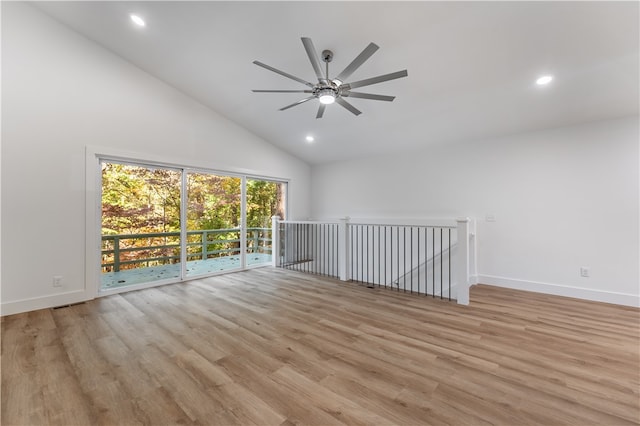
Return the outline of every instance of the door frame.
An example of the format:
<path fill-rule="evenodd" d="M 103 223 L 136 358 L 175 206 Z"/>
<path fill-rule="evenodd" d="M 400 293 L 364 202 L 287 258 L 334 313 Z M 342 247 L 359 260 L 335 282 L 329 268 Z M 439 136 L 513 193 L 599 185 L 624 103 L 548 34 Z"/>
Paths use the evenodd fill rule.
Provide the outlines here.
<path fill-rule="evenodd" d="M 263 265 L 246 266 L 246 179 L 258 179 L 272 181 L 286 184 L 285 201 L 285 212 L 289 216 L 289 199 L 291 178 L 265 175 L 253 170 L 235 168 L 217 167 L 212 164 L 198 164 L 188 160 L 169 160 L 157 154 L 143 154 L 110 148 L 87 145 L 85 151 L 85 300 L 119 293 L 164 285 L 258 267 L 267 266 Z M 100 290 L 101 238 L 102 205 L 101 198 L 102 189 L 101 164 L 102 160 L 135 165 L 175 169 L 182 170 L 181 191 L 181 275 L 178 279 L 169 279 L 105 290 Z M 241 268 L 198 276 L 186 277 L 186 256 L 186 196 L 186 177 L 187 172 L 201 172 L 241 178 Z"/>

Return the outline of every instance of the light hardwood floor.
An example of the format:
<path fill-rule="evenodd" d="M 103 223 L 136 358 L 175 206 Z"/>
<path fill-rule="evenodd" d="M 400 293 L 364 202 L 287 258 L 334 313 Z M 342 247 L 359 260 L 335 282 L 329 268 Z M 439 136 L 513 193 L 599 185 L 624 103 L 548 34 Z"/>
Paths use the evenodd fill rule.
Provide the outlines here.
<path fill-rule="evenodd" d="M 233 424 L 251 425 L 417 424 L 526 424 L 620 425 L 640 423 L 639 309 L 635 309 L 479 285 L 472 288 L 470 307 L 452 303 L 282 270 L 261 269 L 105 297 L 84 304 L 5 317 L 2 321 L 2 425 Z"/>

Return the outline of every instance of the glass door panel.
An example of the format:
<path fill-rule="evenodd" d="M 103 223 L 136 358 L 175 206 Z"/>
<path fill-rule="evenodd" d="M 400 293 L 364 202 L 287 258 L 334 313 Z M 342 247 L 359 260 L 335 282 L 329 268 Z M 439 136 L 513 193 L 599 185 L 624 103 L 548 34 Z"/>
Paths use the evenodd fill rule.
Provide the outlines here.
<path fill-rule="evenodd" d="M 246 262 L 247 266 L 263 264 L 271 262 L 272 246 L 271 232 L 272 216 L 277 215 L 285 219 L 287 183 L 255 179 L 246 179 Z"/>
<path fill-rule="evenodd" d="M 181 278 L 180 218 L 181 190 L 182 171 L 178 170 L 118 163 L 102 160 L 101 165 L 101 211 L 101 290 L 170 279 Z"/>
<path fill-rule="evenodd" d="M 241 268 L 241 190 L 242 178 L 225 176 L 201 172 L 188 172 L 187 176 L 187 209 L 186 213 L 187 233 L 187 253 L 186 276 L 198 276 L 228 270 Z"/>

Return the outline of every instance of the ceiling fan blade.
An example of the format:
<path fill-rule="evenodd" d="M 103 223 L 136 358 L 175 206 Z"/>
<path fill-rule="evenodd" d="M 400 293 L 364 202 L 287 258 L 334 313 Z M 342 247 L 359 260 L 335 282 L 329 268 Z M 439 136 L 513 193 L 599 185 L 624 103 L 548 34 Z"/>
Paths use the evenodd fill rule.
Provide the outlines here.
<path fill-rule="evenodd" d="M 301 39 L 307 54 L 316 74 L 319 81 L 326 80 L 326 78 L 323 74 L 321 65 L 315 48 L 311 39 L 306 37 L 302 37 Z"/>
<path fill-rule="evenodd" d="M 284 107 L 279 110 L 282 111 L 290 108 L 301 104 L 308 101 L 316 98 L 315 96 L 312 96 L 305 98 L 294 103 Z"/>
<path fill-rule="evenodd" d="M 326 105 L 321 103 L 320 103 L 318 111 L 316 117 L 316 119 L 322 118 L 323 115 L 325 110 Z"/>
<path fill-rule="evenodd" d="M 342 95 L 344 97 L 349 97 L 366 99 L 384 101 L 393 101 L 395 98 L 395 96 L 380 95 L 356 92 L 343 92 Z"/>
<path fill-rule="evenodd" d="M 313 84 L 302 79 L 294 76 L 283 71 L 277 69 L 265 64 L 258 61 L 253 61 L 253 63 L 259 66 L 283 76 L 299 82 L 306 85 L 310 87 L 314 87 L 314 85 Z"/>
<path fill-rule="evenodd" d="M 375 77 L 358 81 L 351 83 L 346 84 L 349 89 L 371 85 L 391 80 L 408 76 L 407 70 L 405 70 L 396 72 Z"/>
<path fill-rule="evenodd" d="M 312 93 L 312 90 L 260 90 L 252 89 L 252 92 L 261 93 Z"/>
<path fill-rule="evenodd" d="M 343 82 L 358 68 L 370 57 L 380 48 L 375 43 L 371 43 L 334 79 L 338 80 Z"/>
<path fill-rule="evenodd" d="M 336 102 L 357 116 L 361 114 L 361 112 L 352 105 L 340 97 L 336 97 L 335 102 Z"/>

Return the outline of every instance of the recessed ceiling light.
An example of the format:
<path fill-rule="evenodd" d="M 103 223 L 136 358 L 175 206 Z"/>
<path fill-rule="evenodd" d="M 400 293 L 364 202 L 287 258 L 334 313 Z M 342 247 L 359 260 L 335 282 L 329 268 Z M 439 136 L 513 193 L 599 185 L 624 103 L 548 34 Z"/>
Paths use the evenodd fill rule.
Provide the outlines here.
<path fill-rule="evenodd" d="M 130 19 L 137 25 L 141 27 L 145 27 L 146 25 L 145 21 L 139 16 L 134 14 L 130 14 Z"/>
<path fill-rule="evenodd" d="M 310 143 L 314 141 L 314 137 L 310 135 L 307 135 L 309 136 L 305 136 L 307 137 L 305 138 L 308 143 Z"/>
<path fill-rule="evenodd" d="M 536 81 L 536 84 L 541 85 L 545 85 L 549 83 L 553 80 L 553 76 L 549 75 L 539 77 Z"/>

